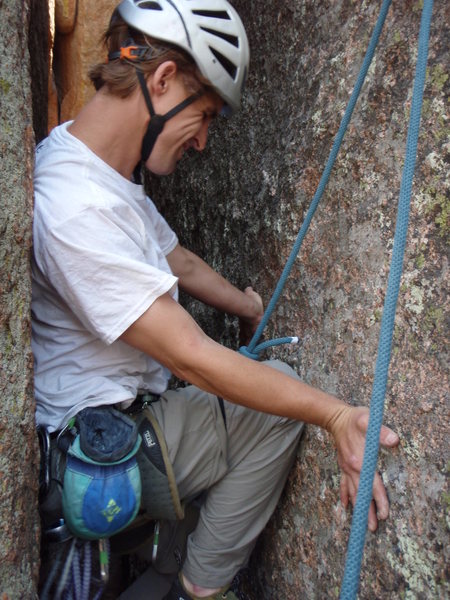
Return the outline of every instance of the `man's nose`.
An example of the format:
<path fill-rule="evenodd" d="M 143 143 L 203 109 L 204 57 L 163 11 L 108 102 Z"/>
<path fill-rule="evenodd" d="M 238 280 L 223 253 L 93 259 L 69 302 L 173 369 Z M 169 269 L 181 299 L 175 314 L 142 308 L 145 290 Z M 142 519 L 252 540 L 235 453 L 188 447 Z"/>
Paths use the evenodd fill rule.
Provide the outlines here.
<path fill-rule="evenodd" d="M 204 150 L 206 146 L 208 134 L 208 131 L 209 123 L 205 122 L 202 126 L 198 133 L 194 136 L 194 146 L 195 150 L 200 151 Z"/>

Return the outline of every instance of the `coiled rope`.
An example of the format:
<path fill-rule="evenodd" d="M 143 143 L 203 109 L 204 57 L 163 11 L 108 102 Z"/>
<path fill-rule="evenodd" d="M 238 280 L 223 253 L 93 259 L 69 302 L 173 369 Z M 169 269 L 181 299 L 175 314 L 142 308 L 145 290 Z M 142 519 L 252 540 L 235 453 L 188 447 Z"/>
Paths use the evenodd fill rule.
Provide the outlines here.
<path fill-rule="evenodd" d="M 52 567 L 40 595 L 40 600 L 61 600 L 65 599 L 74 600 L 99 600 L 104 590 L 104 582 L 92 576 L 92 570 L 93 555 L 91 545 L 95 542 L 74 538 L 69 542 L 61 544 Z M 109 540 L 104 540 L 107 555 L 109 553 Z"/>

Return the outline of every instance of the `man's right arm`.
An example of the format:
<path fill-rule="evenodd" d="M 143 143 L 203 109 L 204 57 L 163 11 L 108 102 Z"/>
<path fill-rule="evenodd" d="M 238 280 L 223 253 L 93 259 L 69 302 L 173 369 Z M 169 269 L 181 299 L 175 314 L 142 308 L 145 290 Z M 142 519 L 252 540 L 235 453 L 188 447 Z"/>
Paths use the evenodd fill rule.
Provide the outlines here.
<path fill-rule="evenodd" d="M 207 336 L 184 309 L 167 294 L 157 299 L 152 305 L 121 337 L 123 341 L 148 354 L 164 365 L 178 377 L 214 394 L 220 395 L 232 402 L 257 410 L 308 422 L 327 428 L 327 424 L 335 418 L 336 409 L 347 406 L 343 402 L 281 373 L 274 374 L 273 369 L 243 356 L 220 345 Z"/>
<path fill-rule="evenodd" d="M 298 420 L 317 425 L 331 432 L 337 445 L 339 465 L 345 475 L 346 487 L 341 488 L 341 495 L 344 505 L 347 499 L 354 500 L 354 493 L 357 488 L 364 450 L 365 434 L 368 418 L 367 409 L 361 407 L 355 408 L 336 398 L 265 365 L 249 359 L 216 343 L 204 333 L 186 311 L 166 293 L 156 300 L 148 310 L 123 333 L 121 339 L 132 346 L 148 354 L 163 364 L 179 377 L 207 391 L 249 408 Z M 388 511 L 388 501 L 381 478 L 377 475 L 374 485 L 374 498 L 379 516 L 386 519 Z M 381 444 L 394 447 L 398 442 L 398 438 L 394 432 L 384 427 L 381 434 Z M 376 528 L 375 507 L 372 507 L 368 523 L 372 530 Z"/>

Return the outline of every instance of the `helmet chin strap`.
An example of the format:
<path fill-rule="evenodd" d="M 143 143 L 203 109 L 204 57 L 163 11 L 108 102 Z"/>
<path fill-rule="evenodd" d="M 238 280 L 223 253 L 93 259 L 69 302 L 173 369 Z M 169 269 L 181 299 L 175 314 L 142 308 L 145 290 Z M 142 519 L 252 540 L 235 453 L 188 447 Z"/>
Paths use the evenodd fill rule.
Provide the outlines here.
<path fill-rule="evenodd" d="M 158 137 L 162 131 L 166 122 L 192 103 L 200 97 L 203 93 L 202 91 L 196 92 L 174 107 L 164 115 L 155 114 L 144 75 L 139 69 L 136 69 L 138 79 L 150 116 L 150 121 L 142 142 L 141 155 L 141 161 L 137 164 L 133 173 L 135 182 L 141 184 L 141 163 L 146 163 L 152 151 Z"/>

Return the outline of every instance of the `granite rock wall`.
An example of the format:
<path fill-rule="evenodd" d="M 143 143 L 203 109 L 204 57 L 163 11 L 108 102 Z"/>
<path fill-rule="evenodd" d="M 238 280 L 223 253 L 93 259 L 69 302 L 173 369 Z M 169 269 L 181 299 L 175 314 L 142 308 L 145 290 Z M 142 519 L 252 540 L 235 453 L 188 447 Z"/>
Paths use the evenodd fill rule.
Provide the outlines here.
<path fill-rule="evenodd" d="M 381 3 L 377 1 L 235 1 L 246 25 L 252 50 L 250 75 L 242 113 L 230 121 L 215 124 L 205 153 L 187 158 L 175 176 L 148 181 L 154 198 L 187 245 L 242 287 L 251 283 L 268 302 L 318 183 L 365 52 Z M 390 520 L 367 538 L 361 576 L 360 598 L 444 598 L 448 590 L 446 545 L 448 541 L 448 276 L 448 168 L 449 146 L 448 103 L 448 7 L 435 3 L 410 223 L 384 418 L 401 436 L 400 448 L 391 453 L 381 452 L 380 465 L 392 505 Z M 271 337 L 299 334 L 301 345 L 271 352 L 294 365 L 304 380 L 356 404 L 369 404 L 395 221 L 413 82 L 421 8 L 419 1 L 393 1 L 375 57 L 327 189 L 266 334 Z M 351 517 L 339 504 L 339 476 L 333 447 L 327 434 L 310 426 L 303 441 L 280 507 L 268 526 L 253 556 L 248 577 L 248 597 L 283 600 L 337 598 L 340 589 Z M 186 304 L 212 336 L 231 346 L 237 346 L 237 323 L 185 299 Z"/>
<path fill-rule="evenodd" d="M 31 238 L 32 200 L 32 173 L 34 141 L 29 46 L 33 47 L 33 36 L 29 36 L 29 22 L 35 6 L 30 0 L 6 0 L 0 3 L 0 126 L 0 199 L 0 404 L 0 596 L 3 600 L 30 599 L 35 597 L 39 560 L 39 531 L 37 509 L 37 492 L 38 452 L 34 421 L 34 405 L 32 371 L 33 364 L 30 346 L 30 307 L 31 291 L 29 266 Z M 41 27 L 42 21 L 37 17 L 36 28 Z M 39 31 L 45 36 L 45 28 Z"/>

